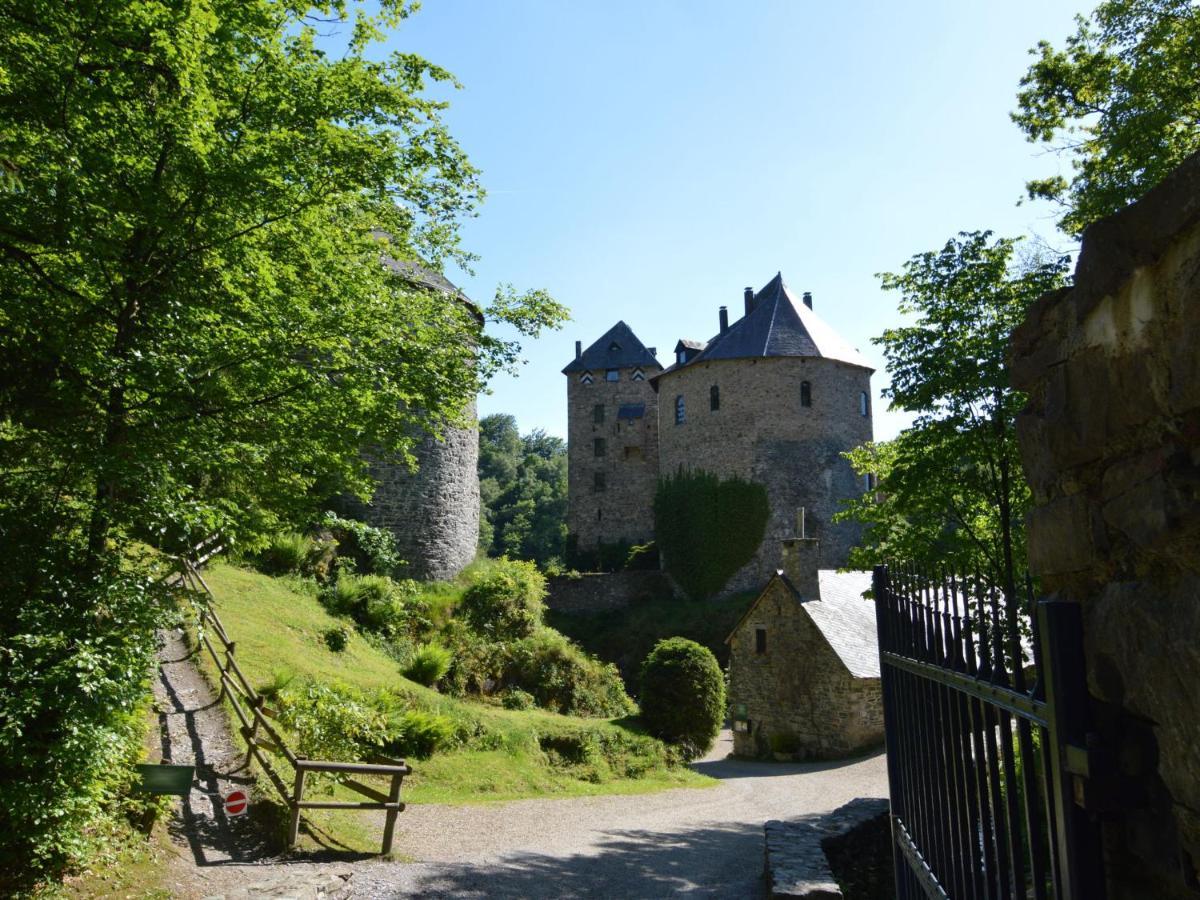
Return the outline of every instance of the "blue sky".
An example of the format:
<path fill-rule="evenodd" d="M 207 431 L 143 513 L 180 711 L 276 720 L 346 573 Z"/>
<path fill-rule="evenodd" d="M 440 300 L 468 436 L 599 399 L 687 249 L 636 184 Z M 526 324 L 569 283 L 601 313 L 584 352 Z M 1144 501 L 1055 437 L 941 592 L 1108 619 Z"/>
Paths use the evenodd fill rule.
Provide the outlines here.
<path fill-rule="evenodd" d="M 512 412 L 523 432 L 536 427 L 565 437 L 566 385 L 560 370 L 572 357 L 574 339 L 589 344 L 621 318 L 666 362 L 678 337 L 706 339 L 716 331 L 719 305 L 739 311 L 743 286 L 762 287 L 779 270 L 794 291 L 813 291 L 815 311 L 878 366 L 872 384 L 876 395 L 888 383 L 882 357 L 870 339 L 900 321 L 895 297 L 880 290 L 874 273 L 898 270 L 913 253 L 938 248 L 958 230 L 990 228 L 1003 235 L 1036 235 L 1062 250 L 1073 245 L 1055 231 L 1051 208 L 1017 204 L 1025 179 L 1064 170 L 1067 164 L 1026 142 L 1008 116 L 1032 46 L 1041 38 L 1059 45 L 1089 4 L 1051 0 L 1002 2 L 846 3 L 774 2 L 507 0 L 430 0 L 389 39 L 388 47 L 416 52 L 453 72 L 464 88 L 453 92 L 445 120 L 482 173 L 490 197 L 463 230 L 466 247 L 481 256 L 472 273 L 446 272 L 471 296 L 486 303 L 500 282 L 546 289 L 572 309 L 572 323 L 524 346 L 525 365 L 517 378 L 498 377 L 480 403 L 480 413 Z M 909 421 L 875 403 L 876 438 L 889 439 Z"/>

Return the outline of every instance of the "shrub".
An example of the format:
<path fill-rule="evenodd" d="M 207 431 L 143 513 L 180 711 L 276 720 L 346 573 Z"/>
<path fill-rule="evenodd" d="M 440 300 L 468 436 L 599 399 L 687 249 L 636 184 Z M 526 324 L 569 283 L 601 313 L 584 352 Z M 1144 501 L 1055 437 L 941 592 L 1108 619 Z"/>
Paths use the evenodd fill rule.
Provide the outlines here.
<path fill-rule="evenodd" d="M 404 564 L 399 557 L 394 536 L 388 530 L 375 527 L 359 521 L 341 517 L 332 512 L 327 512 L 321 522 L 322 527 L 328 529 L 338 541 L 340 557 L 351 561 L 356 570 L 364 573 L 391 576 Z"/>
<path fill-rule="evenodd" d="M 408 667 L 403 671 L 406 677 L 420 684 L 427 686 L 433 686 L 445 676 L 450 667 L 453 657 L 451 651 L 435 642 L 419 646 L 413 653 Z"/>
<path fill-rule="evenodd" d="M 259 555 L 259 567 L 268 574 L 300 573 L 304 568 L 315 548 L 313 539 L 297 532 L 284 532 L 272 536 L 268 545 Z"/>
<path fill-rule="evenodd" d="M 766 490 L 762 485 L 735 478 L 724 480 L 702 471 L 688 472 L 681 471 L 674 476 L 660 479 L 654 499 L 655 535 L 666 569 L 691 598 L 700 599 L 711 596 L 721 589 L 735 572 L 752 559 L 764 536 L 769 510 Z"/>
<path fill-rule="evenodd" d="M 307 678 L 291 682 L 277 697 L 281 720 L 296 736 L 296 751 L 310 758 L 352 761 L 360 759 L 369 748 L 383 746 L 389 736 L 388 721 L 376 698 L 344 685 L 323 683 Z"/>
<path fill-rule="evenodd" d="M 624 563 L 624 569 L 639 571 L 652 570 L 656 572 L 659 568 L 659 555 L 656 541 L 651 541 L 646 544 L 634 546 L 630 549 Z"/>
<path fill-rule="evenodd" d="M 679 747 L 687 759 L 694 759 L 710 749 L 721 727 L 725 710 L 725 688 L 723 675 L 715 656 L 706 648 L 688 639 L 675 637 L 660 641 L 646 658 L 641 669 L 641 718 L 651 734 Z"/>
<path fill-rule="evenodd" d="M 501 699 L 502 706 L 506 709 L 515 710 L 526 710 L 532 708 L 536 705 L 536 700 L 531 694 L 518 688 L 509 688 L 502 694 Z"/>
<path fill-rule="evenodd" d="M 334 584 L 326 588 L 322 594 L 322 599 L 328 609 L 335 614 L 349 616 L 365 629 L 389 636 L 397 635 L 406 627 L 408 618 L 405 606 L 406 595 L 415 591 L 413 582 L 396 582 L 385 576 L 342 573 Z"/>
<path fill-rule="evenodd" d="M 454 722 L 447 717 L 438 714 L 412 709 L 391 717 L 388 724 L 390 734 L 381 748 L 384 753 L 402 757 L 428 758 L 435 753 L 453 746 L 457 730 Z"/>
<path fill-rule="evenodd" d="M 323 635 L 323 639 L 326 645 L 332 652 L 339 653 L 343 651 L 347 647 L 350 631 L 344 626 L 336 626 L 325 631 Z"/>
<path fill-rule="evenodd" d="M 628 714 L 633 707 L 615 666 L 603 663 L 587 654 L 558 632 L 548 628 L 541 628 L 535 634 L 507 646 L 503 679 L 509 686 L 530 693 L 541 707 L 572 715 L 613 717 Z"/>
<path fill-rule="evenodd" d="M 496 640 L 513 640 L 528 636 L 541 625 L 544 611 L 545 579 L 533 563 L 501 558 L 464 592 L 459 608 L 460 615 L 473 629 Z"/>

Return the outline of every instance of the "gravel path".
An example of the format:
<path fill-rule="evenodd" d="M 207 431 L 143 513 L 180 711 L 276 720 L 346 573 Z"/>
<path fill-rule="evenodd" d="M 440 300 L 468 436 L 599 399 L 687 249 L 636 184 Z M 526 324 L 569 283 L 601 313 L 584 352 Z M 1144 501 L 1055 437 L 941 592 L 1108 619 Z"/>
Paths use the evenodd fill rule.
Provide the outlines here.
<path fill-rule="evenodd" d="M 848 762 L 801 764 L 761 763 L 726 759 L 731 746 L 728 732 L 695 768 L 722 781 L 715 789 L 674 789 L 650 795 L 531 800 L 474 806 L 412 805 L 401 815 L 395 848 L 416 863 L 315 856 L 272 858 L 259 843 L 249 818 L 226 819 L 211 792 L 249 783 L 244 754 L 238 754 L 211 689 L 196 670 L 178 633 L 164 639 L 162 676 L 157 687 L 164 713 L 164 754 L 176 762 L 197 761 L 197 782 L 183 803 L 171 836 L 185 846 L 171 872 L 172 893 L 181 897 L 387 898 L 412 896 L 481 898 L 570 897 L 656 898 L 675 893 L 717 897 L 762 897 L 763 822 L 831 810 L 857 796 L 886 796 L 886 771 L 882 754 Z"/>

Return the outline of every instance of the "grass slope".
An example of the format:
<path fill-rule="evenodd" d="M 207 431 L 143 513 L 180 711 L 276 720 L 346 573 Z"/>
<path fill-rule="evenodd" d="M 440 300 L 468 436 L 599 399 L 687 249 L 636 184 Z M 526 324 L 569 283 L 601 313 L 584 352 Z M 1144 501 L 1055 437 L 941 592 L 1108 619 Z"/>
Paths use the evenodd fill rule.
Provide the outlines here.
<path fill-rule="evenodd" d="M 367 690 L 389 688 L 407 695 L 414 707 L 469 721 L 476 736 L 463 748 L 410 762 L 415 773 L 405 781 L 404 798 L 407 803 L 469 803 L 537 797 L 647 792 L 669 788 L 710 786 L 716 782 L 684 767 L 665 767 L 659 754 L 639 754 L 631 742 L 632 727 L 618 720 L 572 718 L 539 710 L 511 711 L 490 704 L 450 698 L 402 678 L 396 662 L 355 632 L 342 653 L 330 652 L 323 640 L 324 631 L 344 622 L 331 616 L 302 581 L 271 577 L 217 562 L 204 574 L 216 598 L 216 607 L 231 640 L 236 641 L 238 661 L 252 685 L 264 685 L 284 673 Z M 319 843 L 375 853 L 382 812 L 313 811 L 305 817 Z M 204 652 L 205 669 L 211 678 L 215 669 Z M 282 764 L 281 773 L 288 777 L 291 770 Z M 263 777 L 263 793 L 271 792 Z M 347 792 L 346 799 L 362 799 Z"/>

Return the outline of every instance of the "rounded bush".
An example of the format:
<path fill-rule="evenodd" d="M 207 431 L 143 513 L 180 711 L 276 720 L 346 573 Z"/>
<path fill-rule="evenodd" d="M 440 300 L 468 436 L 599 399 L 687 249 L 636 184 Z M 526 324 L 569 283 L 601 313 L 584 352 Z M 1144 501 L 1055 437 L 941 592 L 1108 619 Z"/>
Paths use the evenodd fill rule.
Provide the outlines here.
<path fill-rule="evenodd" d="M 719 664 L 710 650 L 691 640 L 675 637 L 659 641 L 641 666 L 641 716 L 646 729 L 653 735 L 680 748 L 686 758 L 694 759 L 706 753 L 712 746 L 723 722 L 725 707 L 725 683 Z"/>
<path fill-rule="evenodd" d="M 339 653 L 344 651 L 348 643 L 350 632 L 345 626 L 336 626 L 325 631 L 323 637 L 325 643 L 332 652 Z"/>
<path fill-rule="evenodd" d="M 418 647 L 414 652 L 410 662 L 404 671 L 404 676 L 425 686 L 433 686 L 445 676 L 450 667 L 452 660 L 452 654 L 450 650 L 438 644 L 430 643 Z"/>
<path fill-rule="evenodd" d="M 501 559 L 464 592 L 458 612 L 474 630 L 495 640 L 517 640 L 531 635 L 541 624 L 544 611 L 545 580 L 534 563 Z"/>
<path fill-rule="evenodd" d="M 626 693 L 619 672 L 614 665 L 604 663 L 588 654 L 560 633 L 548 628 L 540 628 L 533 635 L 507 645 L 503 679 L 509 686 L 530 693 L 540 707 L 570 715 L 611 717 L 625 715 L 632 711 L 632 703 Z"/>

